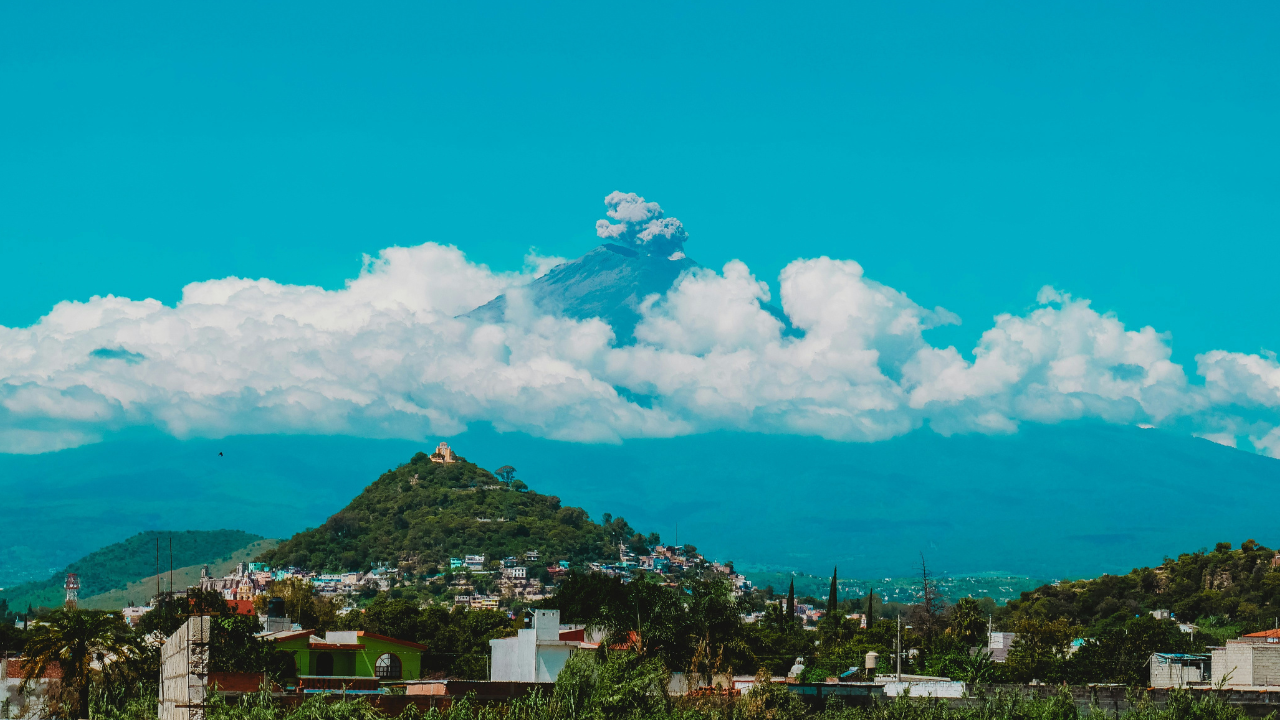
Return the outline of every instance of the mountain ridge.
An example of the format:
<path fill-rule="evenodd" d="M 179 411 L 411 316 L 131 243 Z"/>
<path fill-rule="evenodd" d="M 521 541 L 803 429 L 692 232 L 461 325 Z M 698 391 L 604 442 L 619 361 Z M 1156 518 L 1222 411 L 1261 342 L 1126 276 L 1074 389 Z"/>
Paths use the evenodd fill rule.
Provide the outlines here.
<path fill-rule="evenodd" d="M 896 439 L 866 445 L 780 435 L 721 433 L 663 439 L 631 440 L 608 446 L 553 441 L 478 425 L 448 441 L 470 460 L 484 467 L 516 466 L 520 477 L 543 493 L 569 498 L 596 518 L 609 511 L 672 542 L 693 539 L 703 555 L 747 567 L 826 574 L 838 563 L 842 578 L 912 576 L 923 551 L 934 571 L 965 576 L 998 568 L 1009 574 L 1045 578 L 1085 577 L 1126 572 L 1163 556 L 1251 537 L 1275 547 L 1274 524 L 1248 508 L 1280 501 L 1280 461 L 1197 439 L 1153 429 L 1082 422 L 1053 425 L 1024 424 L 1017 434 L 940 436 L 925 428 Z M 99 444 L 36 456 L 0 456 L 0 494 L 23 509 L 0 527 L 0 568 L 11 578 L 49 572 L 143 527 L 219 528 L 231 524 L 261 536 L 282 538 L 321 524 L 377 477 L 433 442 L 326 436 L 248 436 L 183 440 L 157 434 L 124 436 Z M 57 517 L 65 532 L 48 533 L 49 517 Z"/>

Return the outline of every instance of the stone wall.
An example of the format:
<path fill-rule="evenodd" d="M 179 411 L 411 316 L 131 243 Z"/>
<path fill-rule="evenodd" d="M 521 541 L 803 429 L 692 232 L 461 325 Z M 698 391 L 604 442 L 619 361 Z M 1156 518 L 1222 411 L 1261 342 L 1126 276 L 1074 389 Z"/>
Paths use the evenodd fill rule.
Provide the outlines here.
<path fill-rule="evenodd" d="M 210 617 L 192 617 L 169 638 L 161 648 L 161 669 L 159 703 L 159 720 L 204 720 L 204 703 L 208 676 L 209 656 Z"/>

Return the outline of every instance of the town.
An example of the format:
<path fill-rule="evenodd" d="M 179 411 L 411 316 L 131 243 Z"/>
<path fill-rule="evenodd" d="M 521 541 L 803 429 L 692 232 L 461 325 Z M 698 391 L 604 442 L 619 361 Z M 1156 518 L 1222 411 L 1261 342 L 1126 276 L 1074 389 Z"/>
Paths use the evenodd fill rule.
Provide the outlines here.
<path fill-rule="evenodd" d="M 324 527 L 305 531 L 282 543 L 253 544 L 261 555 L 217 574 L 207 561 L 185 589 L 157 567 L 150 602 L 108 610 L 80 607 L 107 595 L 80 597 L 93 569 L 63 575 L 61 607 L 9 608 L 0 595 L 0 709 L 4 718 L 107 716 L 187 720 L 234 716 L 247 703 L 264 703 L 283 712 L 309 702 L 363 702 L 384 715 L 550 701 L 577 687 L 580 702 L 603 703 L 610 682 L 639 683 L 628 712 L 696 711 L 708 703 L 761 703 L 792 708 L 798 717 L 832 707 L 872 708 L 926 697 L 976 709 L 995 696 L 1137 711 L 1146 703 L 1202 703 L 1229 703 L 1241 712 L 1265 706 L 1280 687 L 1280 633 L 1275 627 L 1280 554 L 1250 539 L 1235 549 L 1228 542 L 1123 575 L 1042 584 L 1005 601 L 959 593 L 978 584 L 933 576 L 922 559 L 917 580 L 875 584 L 830 576 L 824 598 L 812 576 L 773 574 L 779 586 L 758 587 L 730 563 L 707 560 L 693 545 L 668 545 L 607 514 L 600 523 L 519 481 L 510 465 L 486 472 L 442 444 L 380 477 Z M 512 554 L 402 552 L 400 561 L 376 560 L 394 546 L 396 524 L 377 509 L 389 504 L 424 511 L 400 531 L 431 538 L 443 524 L 467 530 L 475 547 L 523 547 Z M 270 558 L 343 557 L 364 568 L 276 566 Z M 996 577 L 988 585 L 1006 593 L 1011 579 Z M 120 546 L 145 555 L 145 541 Z M 156 566 L 162 538 L 154 536 Z"/>

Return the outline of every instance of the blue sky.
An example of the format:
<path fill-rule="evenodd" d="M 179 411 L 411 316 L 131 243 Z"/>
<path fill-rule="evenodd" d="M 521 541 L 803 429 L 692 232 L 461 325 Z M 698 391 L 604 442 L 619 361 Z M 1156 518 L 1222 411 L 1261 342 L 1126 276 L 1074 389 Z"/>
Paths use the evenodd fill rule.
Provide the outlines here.
<path fill-rule="evenodd" d="M 1027 313 L 1045 284 L 1090 300 L 1134 329 L 1146 325 L 1170 334 L 1174 362 L 1190 366 L 1196 354 L 1215 349 L 1251 354 L 1273 348 L 1278 328 L 1277 235 L 1280 8 L 1264 2 L 1215 7 L 1186 3 L 807 4 L 487 5 L 386 4 L 357 11 L 345 4 L 75 6 L 27 3 L 0 7 L 0 188 L 1 326 L 31 326 L 57 302 L 108 294 L 175 303 L 184 284 L 235 275 L 336 289 L 359 272 L 362 257 L 392 245 L 455 244 L 474 262 L 517 271 L 528 248 L 573 258 L 593 246 L 603 195 L 621 189 L 657 200 L 689 230 L 688 255 L 713 268 L 739 258 L 777 294 L 779 270 L 797 258 L 825 255 L 858 261 L 869 276 L 927 307 L 944 306 L 964 322 L 924 331 L 933 346 L 955 345 L 966 358 L 998 312 Z"/>
<path fill-rule="evenodd" d="M 689 255 L 712 267 L 739 257 L 770 283 L 791 258 L 824 254 L 856 259 L 875 277 L 929 306 L 941 303 L 967 321 L 936 340 L 969 349 L 992 315 L 1027 307 L 1042 284 L 1061 286 L 1130 321 L 1170 331 L 1181 360 L 1210 347 L 1255 352 L 1276 338 L 1278 146 L 1277 7 L 1267 2 L 1214 7 L 1190 3 L 813 4 L 805 8 L 739 3 L 629 6 L 493 4 L 481 9 L 401 3 L 353 12 L 347 4 L 80 7 L 25 2 L 0 9 L 0 88 L 10 109 L 0 117 L 5 282 L 0 284 L 0 325 L 29 325 L 58 301 L 109 293 L 174 301 L 184 283 L 232 274 L 338 287 L 358 270 L 360 253 L 429 240 L 457 243 L 473 259 L 504 269 L 517 267 L 528 245 L 569 257 L 589 249 L 600 197 L 616 188 L 657 198 L 690 228 Z"/>

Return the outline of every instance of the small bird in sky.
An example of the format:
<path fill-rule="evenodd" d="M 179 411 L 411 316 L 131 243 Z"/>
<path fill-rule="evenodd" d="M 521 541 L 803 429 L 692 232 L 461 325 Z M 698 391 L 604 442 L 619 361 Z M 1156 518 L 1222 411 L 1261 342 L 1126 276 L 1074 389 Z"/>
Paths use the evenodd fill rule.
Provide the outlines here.
<path fill-rule="evenodd" d="M 220 451 L 219 454 L 220 458 L 221 457 L 223 456 L 223 452 Z"/>

